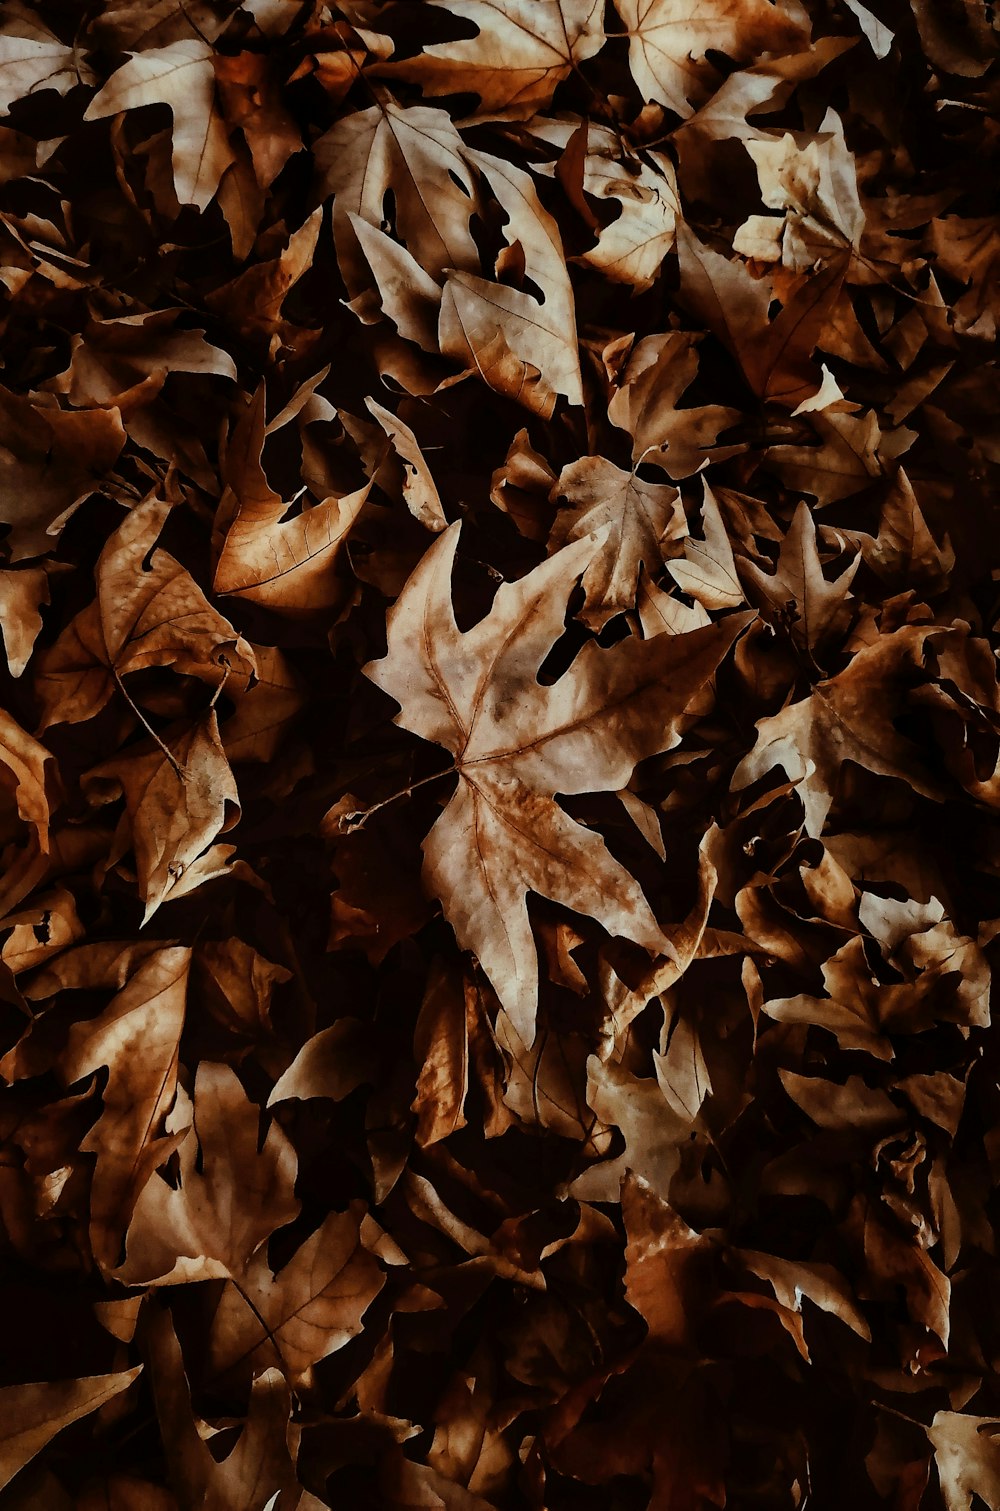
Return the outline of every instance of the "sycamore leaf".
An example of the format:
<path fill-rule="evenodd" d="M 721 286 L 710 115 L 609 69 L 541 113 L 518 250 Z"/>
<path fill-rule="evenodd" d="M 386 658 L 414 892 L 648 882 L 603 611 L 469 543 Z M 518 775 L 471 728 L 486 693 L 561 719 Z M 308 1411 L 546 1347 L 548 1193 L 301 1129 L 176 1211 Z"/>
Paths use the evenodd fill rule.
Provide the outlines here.
<path fill-rule="evenodd" d="M 450 274 L 442 301 L 439 331 L 442 354 L 475 364 L 475 355 L 498 332 L 515 359 L 538 368 L 545 386 L 576 404 L 583 402 L 573 296 L 557 224 L 542 206 L 530 176 L 501 159 L 483 153 L 466 151 L 466 156 L 487 179 L 508 220 L 502 234 L 523 261 L 526 275 L 539 289 L 540 299 L 525 291 L 462 273 Z"/>
<path fill-rule="evenodd" d="M 18 36 L 6 31 L 0 34 L 0 114 L 8 114 L 14 103 L 36 92 L 54 90 L 63 95 L 80 80 L 75 51 L 52 35 L 36 37 Z"/>
<path fill-rule="evenodd" d="M 84 119 L 93 120 L 149 105 L 165 104 L 173 116 L 172 157 L 174 184 L 179 202 L 205 209 L 217 193 L 222 177 L 234 161 L 226 127 L 216 99 L 213 49 L 201 39 L 189 38 L 158 48 L 152 48 L 136 54 L 120 67 L 88 106 Z"/>
<path fill-rule="evenodd" d="M 340 266 L 352 297 L 368 284 L 367 265 L 354 248 L 358 221 L 376 230 L 389 230 L 385 217 L 386 195 L 392 193 L 394 234 L 424 275 L 439 283 L 447 269 L 477 270 L 480 262 L 469 222 L 478 204 L 478 191 L 464 154 L 462 140 L 446 111 L 423 105 L 406 108 L 390 102 L 344 117 L 316 143 L 314 150 L 321 196 L 334 195 L 333 224 Z M 371 248 L 361 242 L 367 257 Z"/>
<path fill-rule="evenodd" d="M 416 1138 L 421 1147 L 433 1146 L 467 1124 L 463 1109 L 469 1085 L 469 1049 L 467 1020 L 470 1015 L 470 988 L 463 976 L 438 968 L 430 977 L 414 1032 L 414 1054 L 420 1066 L 412 1108 L 418 1119 Z"/>
<path fill-rule="evenodd" d="M 403 468 L 403 496 L 410 511 L 419 522 L 434 533 L 439 533 L 448 526 L 440 497 L 431 472 L 414 433 L 406 424 L 369 397 L 366 401 L 368 409 L 387 435 Z"/>
<path fill-rule="evenodd" d="M 741 260 L 728 258 L 700 241 L 681 223 L 678 228 L 677 242 L 683 302 L 733 354 L 753 392 L 761 398 L 777 401 L 791 409 L 817 392 L 822 378 L 811 358 L 843 284 L 845 259 L 835 259 L 813 276 L 803 279 L 781 298 L 781 309 L 772 320 L 770 312 L 775 290 L 768 278 L 754 278 Z"/>
<path fill-rule="evenodd" d="M 800 1261 L 795 1262 L 757 1251 L 742 1249 L 732 1253 L 748 1270 L 770 1284 L 780 1305 L 790 1311 L 800 1314 L 802 1298 L 806 1298 L 822 1310 L 838 1317 L 859 1336 L 866 1340 L 871 1338 L 870 1329 L 843 1277 L 833 1265 Z"/>
<path fill-rule="evenodd" d="M 234 711 L 221 725 L 220 736 L 227 758 L 231 764 L 240 761 L 267 762 L 273 757 L 286 734 L 290 723 L 306 701 L 304 686 L 288 658 L 275 646 L 252 646 L 256 668 L 255 677 L 242 690 L 238 684 L 228 683 L 226 691 L 234 706 Z"/>
<path fill-rule="evenodd" d="M 439 335 L 441 353 L 464 364 L 465 372 L 477 374 L 489 387 L 548 419 L 561 392 L 574 403 L 580 402 L 580 379 L 575 337 L 551 328 L 539 303 L 528 294 L 469 274 L 457 273 L 450 277 L 441 300 Z"/>
<path fill-rule="evenodd" d="M 121 1372 L 77 1379 L 22 1384 L 0 1388 L 0 1488 L 5 1487 L 14 1477 L 54 1436 L 72 1423 L 95 1411 L 127 1389 L 140 1373 L 142 1365 Z"/>
<path fill-rule="evenodd" d="M 651 1181 L 632 1173 L 623 1180 L 621 1200 L 627 1235 L 625 1289 L 630 1304 L 645 1318 L 651 1339 L 670 1348 L 683 1347 L 691 1338 L 714 1247 L 710 1238 L 693 1230 L 661 1196 Z"/>
<path fill-rule="evenodd" d="M 969 1511 L 976 1499 L 989 1506 L 1000 1501 L 1000 1421 L 994 1418 L 969 1415 L 953 1411 L 942 1410 L 936 1413 L 926 1433 L 933 1447 L 942 1494 L 947 1511 Z"/>
<path fill-rule="evenodd" d="M 649 288 L 674 243 L 680 207 L 674 169 L 669 157 L 650 148 L 641 158 L 624 157 L 624 146 L 613 132 L 590 124 L 582 187 L 593 199 L 618 202 L 619 212 L 616 219 L 599 231 L 596 246 L 581 255 L 581 260 L 615 282 L 630 283 L 637 293 Z"/>
<path fill-rule="evenodd" d="M 40 850 L 48 851 L 50 810 L 46 786 L 46 765 L 52 758 L 50 752 L 17 724 L 5 710 L 0 709 L 0 783 L 13 785 L 17 811 L 21 819 L 34 828 Z"/>
<path fill-rule="evenodd" d="M 299 1511 L 319 1511 L 320 1503 L 305 1492 L 299 1498 L 292 1459 L 294 1439 L 289 1424 L 291 1401 L 289 1386 L 279 1369 L 267 1366 L 256 1373 L 251 1385 L 245 1421 L 239 1421 L 239 1438 L 220 1457 L 213 1427 L 195 1414 L 185 1362 L 170 1311 L 151 1311 L 146 1325 L 149 1376 L 161 1429 L 171 1444 L 171 1482 L 185 1504 L 197 1505 L 205 1511 L 269 1511 L 280 1502 Z M 138 1511 L 140 1503 L 129 1501 L 120 1511 Z M 170 1509 L 178 1504 L 171 1498 Z"/>
<path fill-rule="evenodd" d="M 535 169 L 559 178 L 577 209 L 597 236 L 596 245 L 577 256 L 579 261 L 599 270 L 608 280 L 630 284 L 639 293 L 650 287 L 673 244 L 680 207 L 674 167 L 668 156 L 651 148 L 638 155 L 614 130 L 594 122 L 572 120 L 543 120 L 531 126 L 532 134 L 563 153 L 559 164 Z M 603 227 L 589 207 L 590 199 L 609 204 L 616 210 L 616 217 Z"/>
<path fill-rule="evenodd" d="M 677 490 L 667 485 L 646 483 L 635 474 L 622 471 L 604 458 L 590 456 L 564 467 L 552 490 L 552 497 L 565 499 L 548 542 L 549 555 L 575 540 L 608 527 L 600 548 L 582 578 L 587 601 L 580 617 L 597 629 L 609 618 L 634 605 L 642 566 L 655 575 L 663 561 L 665 543 L 685 535 L 687 526 Z"/>
<path fill-rule="evenodd" d="M 656 101 L 685 118 L 708 96 L 719 75 L 706 56 L 712 50 L 739 62 L 757 58 L 764 52 L 793 51 L 808 41 L 800 26 L 769 0 L 698 0 L 692 7 L 677 0 L 614 0 L 616 8 L 629 35 L 629 65 L 644 101 Z"/>
<path fill-rule="evenodd" d="M 211 710 L 166 744 L 144 745 L 136 754 L 130 751 L 92 768 L 85 780 L 92 791 L 109 780 L 125 794 L 140 891 L 145 903 L 144 924 L 176 890 L 180 896 L 190 890 L 184 878 L 218 834 L 231 826 L 239 817 L 239 794 L 220 741 L 215 711 Z"/>
<path fill-rule="evenodd" d="M 717 610 L 740 606 L 745 600 L 728 534 L 717 502 L 707 482 L 703 480 L 702 524 L 703 540 L 688 535 L 684 542 L 684 560 L 674 559 L 667 563 L 667 569 L 679 587 L 704 608 Z"/>
<path fill-rule="evenodd" d="M 857 556 L 833 583 L 829 582 L 824 575 L 817 547 L 815 523 L 807 504 L 800 502 L 781 547 L 775 573 L 766 573 L 749 560 L 742 560 L 740 569 L 761 601 L 766 616 L 772 623 L 785 626 L 796 644 L 812 654 L 845 623 L 847 615 L 846 597 L 860 560 Z"/>
<path fill-rule="evenodd" d="M 542 206 L 530 175 L 497 157 L 467 150 L 465 155 L 485 176 L 506 216 L 503 237 L 524 263 L 525 274 L 539 290 L 540 298 L 498 284 L 494 293 L 483 297 L 510 312 L 500 325 L 508 344 L 518 357 L 533 360 L 550 386 L 574 403 L 583 402 L 576 337 L 576 318 L 573 295 L 557 223 Z"/>
<path fill-rule="evenodd" d="M 176 1186 L 153 1174 L 135 1204 L 126 1239 L 126 1261 L 115 1274 L 123 1284 L 177 1285 L 189 1281 L 238 1275 L 258 1248 L 275 1229 L 295 1219 L 300 1206 L 292 1191 L 298 1162 L 285 1134 L 272 1122 L 259 1149 L 259 1109 L 248 1100 L 232 1069 L 203 1062 L 197 1073 L 194 1096 L 194 1122 L 178 1147 L 180 1178 Z"/>
<path fill-rule="evenodd" d="M 743 256 L 763 262 L 780 262 L 793 273 L 804 273 L 830 259 L 859 248 L 866 220 L 859 196 L 855 162 L 845 143 L 842 121 L 831 108 L 824 119 L 818 135 L 810 135 L 806 141 L 787 131 L 780 138 L 768 137 L 748 140 L 745 146 L 756 164 L 762 199 L 770 209 L 782 212 L 782 217 L 750 216 L 734 237 L 733 248 Z"/>
<path fill-rule="evenodd" d="M 288 1100 L 304 1100 L 321 1097 L 339 1102 L 359 1085 L 376 1080 L 377 1062 L 373 1044 L 362 1023 L 357 1018 L 341 1018 L 327 1029 L 323 1029 L 308 1040 L 276 1083 L 268 1100 L 269 1107 Z"/>
<path fill-rule="evenodd" d="M 226 529 L 215 571 L 214 587 L 217 593 L 259 604 L 289 616 L 309 616 L 323 611 L 341 597 L 341 583 L 336 571 L 338 554 L 367 497 L 370 484 L 345 497 L 330 497 L 285 520 L 290 505 L 269 487 L 261 461 L 264 437 L 264 388 L 237 421 L 227 457 L 227 487 L 219 512 Z"/>
<path fill-rule="evenodd" d="M 597 53 L 604 43 L 601 0 L 428 0 L 428 4 L 476 26 L 475 37 L 426 46 L 416 57 L 382 67 L 381 72 L 414 79 L 426 94 L 436 95 L 472 92 L 479 96 L 481 111 L 521 120 L 549 102 L 558 83 L 569 75 L 572 68 Z"/>
<path fill-rule="evenodd" d="M 879 453 L 881 431 L 874 410 L 861 417 L 844 412 L 828 410 L 810 416 L 811 424 L 821 441 L 818 446 L 777 445 L 769 448 L 768 461 L 788 488 L 812 494 L 822 507 L 866 488 L 882 474 L 883 466 Z"/>
<path fill-rule="evenodd" d="M 946 534 L 940 546 L 933 536 L 905 471 L 901 467 L 888 488 L 882 507 L 877 539 L 861 532 L 847 531 L 839 532 L 860 551 L 863 558 L 880 577 L 892 585 L 916 583 L 928 594 L 945 589 L 955 562 L 955 553 Z"/>
<path fill-rule="evenodd" d="M 359 1212 L 356 1206 L 344 1213 L 332 1213 L 275 1274 L 261 1248 L 240 1277 L 239 1285 L 227 1283 L 214 1317 L 209 1342 L 209 1366 L 214 1374 L 223 1375 L 240 1364 L 276 1362 L 292 1383 L 301 1380 L 315 1363 L 342 1347 L 362 1330 L 364 1312 L 381 1290 L 385 1278 L 376 1259 L 361 1245 Z"/>
<path fill-rule="evenodd" d="M 846 668 L 835 677 L 817 684 L 809 697 L 789 705 L 778 714 L 757 721 L 757 744 L 738 765 L 733 777 L 734 788 L 739 791 L 780 765 L 795 783 L 804 807 L 807 833 L 819 838 L 837 790 L 839 771 L 848 759 L 879 775 L 896 778 L 926 797 L 940 799 L 943 791 L 920 758 L 919 746 L 896 729 L 893 718 L 908 679 L 919 664 L 927 628 L 903 627 L 858 652 Z"/>
<path fill-rule="evenodd" d="M 24 397 L 0 388 L 0 523 L 10 526 L 13 560 L 51 551 L 66 521 L 83 499 L 92 493 L 116 461 L 126 437 L 119 409 L 68 411 L 57 408 L 47 396 Z"/>
<path fill-rule="evenodd" d="M 173 556 L 155 545 L 172 507 L 164 501 L 151 497 L 133 509 L 106 542 L 96 568 L 97 599 L 73 619 L 54 644 L 39 657 L 38 684 L 43 704 L 43 729 L 53 724 L 84 721 L 101 711 L 123 676 L 157 666 L 170 666 L 180 675 L 194 676 L 219 686 L 231 672 L 249 679 L 256 668 L 252 651 L 231 624 L 212 607 L 189 573 Z"/>
<path fill-rule="evenodd" d="M 626 640 L 606 652 L 589 642 L 552 688 L 539 684 L 536 672 L 562 631 L 566 599 L 574 581 L 592 560 L 596 542 L 590 537 L 566 547 L 518 582 L 502 586 L 487 617 L 463 635 L 455 623 L 449 590 L 460 528 L 455 524 L 439 538 L 410 578 L 389 619 L 388 655 L 364 668 L 367 675 L 401 705 L 395 721 L 453 752 L 459 785 L 424 844 L 424 883 L 440 900 L 462 946 L 474 950 L 522 1039 L 531 1044 L 537 993 L 537 964 L 526 904 L 529 890 L 554 899 L 653 951 L 661 948 L 662 934 L 638 884 L 610 854 L 601 838 L 574 821 L 555 801 L 555 793 L 623 789 L 637 761 L 677 742 L 677 725 L 692 694 L 713 671 L 746 621 L 741 618 L 689 635 Z"/>
<path fill-rule="evenodd" d="M 720 431 L 740 418 L 739 411 L 718 405 L 679 408 L 678 401 L 695 378 L 698 369 L 697 338 L 686 332 L 672 331 L 662 335 L 644 337 L 635 346 L 615 380 L 616 389 L 607 408 L 610 421 L 631 435 L 633 464 L 649 461 L 661 467 L 672 479 L 682 479 L 700 470 L 708 461 L 725 457 L 741 447 L 720 448 L 716 445 Z"/>
<path fill-rule="evenodd" d="M 98 1017 L 73 1024 L 58 1067 L 67 1086 L 107 1066 L 108 1078 L 102 1094 L 103 1113 L 80 1147 L 96 1153 L 90 1208 L 91 1241 L 97 1261 L 111 1269 L 117 1262 L 119 1242 L 137 1195 L 154 1169 L 171 1153 L 172 1141 L 158 1138 L 159 1124 L 171 1107 L 176 1089 L 178 1047 L 184 1018 L 191 950 L 180 946 L 157 947 L 138 963 L 128 980 Z"/>

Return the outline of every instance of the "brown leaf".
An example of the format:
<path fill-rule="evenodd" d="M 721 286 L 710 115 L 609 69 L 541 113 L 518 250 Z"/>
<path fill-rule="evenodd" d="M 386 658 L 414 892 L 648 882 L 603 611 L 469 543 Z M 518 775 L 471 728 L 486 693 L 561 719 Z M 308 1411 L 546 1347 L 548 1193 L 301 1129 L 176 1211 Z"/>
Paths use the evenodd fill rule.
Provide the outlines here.
<path fill-rule="evenodd" d="M 35 1383 L 4 1387 L 0 1391 L 0 1486 L 4 1486 L 62 1429 L 99 1408 L 129 1387 L 142 1370 L 139 1366 L 122 1372 L 71 1380 Z"/>
<path fill-rule="evenodd" d="M 191 951 L 178 945 L 154 949 L 96 1018 L 72 1026 L 59 1069 L 67 1086 L 108 1066 L 102 1114 L 81 1147 L 97 1153 L 90 1205 L 90 1239 L 99 1262 L 111 1269 L 117 1262 L 120 1239 L 139 1191 L 158 1164 L 168 1156 L 175 1141 L 158 1138 L 159 1126 L 173 1102 L 176 1085 L 178 1046 L 184 1019 Z"/>
<path fill-rule="evenodd" d="M 817 547 L 815 523 L 805 502 L 799 504 L 781 548 L 775 573 L 765 573 L 749 560 L 741 562 L 742 575 L 754 588 L 770 623 L 786 627 L 794 642 L 813 654 L 840 629 L 845 627 L 849 612 L 846 603 L 849 588 L 859 564 L 856 557 L 832 584 L 825 577 Z"/>
<path fill-rule="evenodd" d="M 948 1511 L 970 1511 L 976 1497 L 988 1504 L 1000 1497 L 1000 1422 L 993 1418 L 968 1415 L 953 1411 L 941 1410 L 936 1413 L 926 1433 L 933 1447 L 943 1498 Z"/>
<path fill-rule="evenodd" d="M 385 1279 L 378 1264 L 360 1243 L 358 1210 L 331 1214 L 276 1274 L 260 1249 L 237 1285 L 227 1284 L 214 1317 L 209 1342 L 209 1367 L 219 1377 L 243 1363 L 275 1361 L 290 1382 L 301 1381 L 314 1364 L 341 1347 L 362 1330 L 364 1313 L 381 1289 Z"/>
<path fill-rule="evenodd" d="M 338 601 L 344 592 L 336 571 L 338 554 L 368 495 L 368 485 L 343 498 L 330 497 L 312 506 L 304 506 L 298 514 L 286 520 L 290 505 L 269 487 L 260 459 L 264 441 L 264 393 L 261 387 L 252 405 L 243 413 L 234 431 L 227 459 L 228 487 L 220 510 L 227 529 L 216 566 L 214 584 L 217 593 L 259 604 L 290 616 L 314 616 Z"/>
<path fill-rule="evenodd" d="M 637 884 L 611 856 L 603 841 L 560 810 L 552 794 L 621 789 L 641 756 L 669 748 L 688 697 L 723 656 L 745 621 L 682 636 L 660 636 L 648 642 L 626 641 L 606 653 L 589 643 L 552 690 L 538 685 L 536 672 L 562 629 L 566 592 L 594 552 L 590 537 L 565 548 L 519 582 L 501 587 L 490 614 L 468 633 L 460 634 L 450 604 L 450 583 L 459 536 L 453 525 L 425 556 L 389 618 L 389 649 L 386 658 L 365 668 L 368 676 L 402 705 L 397 721 L 453 751 L 460 785 L 424 845 L 426 885 L 440 899 L 462 945 L 475 950 L 522 1039 L 531 1043 L 537 991 L 536 964 L 526 904 L 529 889 L 595 917 L 609 929 L 656 951 L 663 936 Z"/>
<path fill-rule="evenodd" d="M 757 744 L 738 766 L 733 779 L 735 789 L 742 789 L 780 765 L 796 785 L 805 810 L 807 832 L 819 838 L 833 802 L 839 772 L 844 762 L 850 760 L 884 777 L 895 777 L 926 797 L 941 799 L 941 786 L 922 764 L 919 748 L 896 729 L 891 715 L 919 661 L 928 630 L 909 626 L 881 638 L 858 653 L 841 674 L 816 686 L 809 697 L 787 707 L 781 713 L 759 720 Z"/>
<path fill-rule="evenodd" d="M 97 599 L 73 618 L 54 644 L 39 655 L 37 681 L 44 707 L 42 729 L 54 724 L 79 722 L 94 717 L 108 701 L 124 676 L 154 667 L 171 666 L 179 675 L 193 676 L 219 687 L 231 673 L 248 678 L 256 669 L 252 650 L 229 622 L 214 609 L 186 569 L 156 543 L 172 506 L 152 497 L 134 508 L 105 544 L 96 568 Z"/>
<path fill-rule="evenodd" d="M 293 1149 L 277 1125 L 270 1124 L 263 1146 L 258 1149 L 260 1116 L 257 1107 L 248 1100 L 237 1078 L 228 1067 L 202 1063 L 195 1082 L 194 1119 L 178 1146 L 179 1184 L 173 1185 L 153 1174 L 139 1194 L 126 1236 L 126 1261 L 115 1274 L 123 1284 L 175 1285 L 209 1278 L 238 1276 L 256 1251 L 274 1230 L 295 1219 L 300 1207 L 292 1193 L 297 1163 Z M 176 1107 L 171 1122 L 179 1121 Z"/>
<path fill-rule="evenodd" d="M 711 0 L 692 13 L 673 0 L 614 0 L 616 8 L 629 35 L 629 62 L 632 75 L 644 100 L 656 100 L 682 117 L 690 116 L 693 104 L 701 103 L 718 77 L 707 57 L 709 50 L 721 53 L 736 61 L 743 62 L 765 52 L 792 50 L 807 40 L 799 26 L 768 0 L 755 0 L 750 4 L 739 4 L 732 0 Z"/>
<path fill-rule="evenodd" d="M 622 471 L 604 458 L 590 456 L 564 467 L 552 490 L 552 496 L 567 501 L 557 517 L 548 544 L 550 555 L 570 542 L 607 528 L 601 548 L 582 576 L 587 603 L 580 617 L 593 628 L 599 628 L 608 618 L 634 606 L 642 567 L 655 576 L 663 561 L 665 544 L 685 534 L 687 526 L 676 489 L 666 485 L 646 483 L 635 474 Z"/>
<path fill-rule="evenodd" d="M 173 118 L 172 143 L 172 163 L 175 188 L 179 202 L 204 209 L 216 194 L 223 174 L 234 160 L 226 129 L 215 95 L 214 50 L 204 40 L 187 36 L 183 39 L 138 53 L 120 67 L 89 105 L 84 119 L 93 120 L 149 105 L 166 104 Z"/>
<path fill-rule="evenodd" d="M 429 0 L 432 5 L 476 26 L 475 37 L 425 47 L 419 55 L 404 62 L 385 65 L 381 71 L 414 79 L 426 93 L 433 95 L 473 92 L 480 97 L 480 110 L 521 119 L 550 101 L 556 85 L 570 73 L 571 68 L 595 54 L 605 42 L 599 0 Z"/>
<path fill-rule="evenodd" d="M 3 496 L 0 519 L 11 528 L 12 557 L 16 561 L 51 550 L 68 518 L 85 498 L 93 492 L 116 461 L 126 437 L 119 411 L 113 407 L 106 410 L 69 411 L 0 389 L 0 486 Z"/>
<path fill-rule="evenodd" d="M 115 757 L 90 771 L 85 779 L 92 791 L 110 781 L 125 795 L 141 893 L 145 903 L 144 922 L 173 894 L 181 895 L 191 887 L 188 874 L 217 835 L 239 820 L 239 794 L 220 741 L 215 712 L 210 711 L 166 743 Z"/>

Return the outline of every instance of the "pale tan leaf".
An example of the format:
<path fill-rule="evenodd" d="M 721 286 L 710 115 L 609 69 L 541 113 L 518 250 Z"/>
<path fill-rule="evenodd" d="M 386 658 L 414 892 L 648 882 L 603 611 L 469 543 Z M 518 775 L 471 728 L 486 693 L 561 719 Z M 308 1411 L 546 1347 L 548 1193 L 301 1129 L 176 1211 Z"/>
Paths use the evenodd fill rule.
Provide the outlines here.
<path fill-rule="evenodd" d="M 538 971 L 526 903 L 529 890 L 552 898 L 655 951 L 663 937 L 637 883 L 609 854 L 601 838 L 569 818 L 552 794 L 624 788 L 638 759 L 672 747 L 688 698 L 713 670 L 746 621 L 741 618 L 689 635 L 623 641 L 607 652 L 589 642 L 553 688 L 538 684 L 537 670 L 562 629 L 566 598 L 573 583 L 592 558 L 597 541 L 589 537 L 564 548 L 520 581 L 502 586 L 487 617 L 465 635 L 458 631 L 451 604 L 450 584 L 460 531 L 452 525 L 424 557 L 389 616 L 388 655 L 365 668 L 366 674 L 402 706 L 396 721 L 454 752 L 458 787 L 424 844 L 426 884 L 440 900 L 462 946 L 475 950 L 522 1039 L 532 1042 Z"/>
<path fill-rule="evenodd" d="M 644 100 L 656 101 L 685 118 L 710 94 L 718 75 L 706 55 L 713 50 L 741 63 L 769 52 L 790 52 L 805 46 L 808 39 L 799 26 L 769 0 L 703 0 L 688 6 L 680 0 L 615 0 L 615 6 L 629 35 L 629 60 L 632 74 Z"/>
<path fill-rule="evenodd" d="M 404 62 L 385 65 L 382 72 L 413 78 L 428 95 L 474 92 L 480 97 L 480 111 L 521 120 L 549 102 L 558 83 L 568 76 L 573 66 L 593 56 L 604 45 L 603 8 L 598 0 L 429 0 L 430 4 L 476 26 L 475 37 L 426 46 L 419 55 Z"/>
<path fill-rule="evenodd" d="M 222 176 L 234 161 L 225 124 L 215 96 L 214 50 L 200 38 L 187 38 L 159 48 L 151 48 L 135 55 L 122 65 L 88 106 L 84 119 L 92 120 L 149 105 L 166 104 L 173 116 L 172 157 L 175 188 L 179 202 L 205 209 L 217 193 Z"/>

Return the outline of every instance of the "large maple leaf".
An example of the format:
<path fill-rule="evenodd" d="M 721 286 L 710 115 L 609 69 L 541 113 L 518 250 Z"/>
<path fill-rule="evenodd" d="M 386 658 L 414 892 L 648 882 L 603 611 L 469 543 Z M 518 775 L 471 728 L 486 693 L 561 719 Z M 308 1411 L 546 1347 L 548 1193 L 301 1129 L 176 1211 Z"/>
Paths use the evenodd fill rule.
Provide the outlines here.
<path fill-rule="evenodd" d="M 693 103 L 702 103 L 718 76 L 707 56 L 711 50 L 743 62 L 767 51 L 793 50 L 806 40 L 800 27 L 768 0 L 696 0 L 692 6 L 673 0 L 615 0 L 616 7 L 629 34 L 629 62 L 633 77 L 644 98 L 664 104 L 684 118 L 691 114 Z"/>
<path fill-rule="evenodd" d="M 479 95 L 482 110 L 522 119 L 550 101 L 557 85 L 581 62 L 593 56 L 603 46 L 602 7 L 597 0 L 432 0 L 433 5 L 478 28 L 475 37 L 427 46 L 414 58 L 386 65 L 382 71 L 415 79 L 427 93 L 434 95 L 471 91 Z"/>
<path fill-rule="evenodd" d="M 216 99 L 213 49 L 201 39 L 186 39 L 133 56 L 116 71 L 88 107 L 84 118 L 89 121 L 148 105 L 167 104 L 173 117 L 172 160 L 175 189 L 179 202 L 205 209 L 217 192 L 222 177 L 234 160 L 226 128 Z"/>
<path fill-rule="evenodd" d="M 549 687 L 538 681 L 539 668 L 563 631 L 568 594 L 601 543 L 594 535 L 566 547 L 519 581 L 500 587 L 489 615 L 464 634 L 457 627 L 451 601 L 451 578 L 460 529 L 453 524 L 424 556 L 389 616 L 387 656 L 365 667 L 366 675 L 401 705 L 395 722 L 453 752 L 460 783 L 424 843 L 424 884 L 439 898 L 462 946 L 475 951 L 521 1037 L 531 1042 L 537 997 L 537 966 L 527 907 L 529 890 L 597 919 L 610 931 L 654 951 L 665 948 L 662 933 L 637 881 L 612 856 L 602 838 L 568 816 L 554 796 L 623 789 L 640 759 L 673 747 L 688 699 L 710 677 L 746 619 L 742 615 L 692 633 L 621 642 L 608 651 L 588 642 L 565 674 Z"/>

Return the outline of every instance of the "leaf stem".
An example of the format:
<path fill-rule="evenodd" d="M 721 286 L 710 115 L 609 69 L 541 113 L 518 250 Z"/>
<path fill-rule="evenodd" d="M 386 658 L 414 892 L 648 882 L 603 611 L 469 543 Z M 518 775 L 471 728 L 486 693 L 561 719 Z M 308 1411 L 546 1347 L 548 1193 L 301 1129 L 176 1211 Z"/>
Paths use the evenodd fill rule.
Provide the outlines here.
<path fill-rule="evenodd" d="M 373 814 L 426 785 L 456 773 L 457 768 L 454 762 L 451 766 L 416 781 L 363 810 L 344 816 L 342 823 L 342 832 L 351 833 L 359 831 Z"/>

